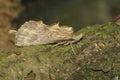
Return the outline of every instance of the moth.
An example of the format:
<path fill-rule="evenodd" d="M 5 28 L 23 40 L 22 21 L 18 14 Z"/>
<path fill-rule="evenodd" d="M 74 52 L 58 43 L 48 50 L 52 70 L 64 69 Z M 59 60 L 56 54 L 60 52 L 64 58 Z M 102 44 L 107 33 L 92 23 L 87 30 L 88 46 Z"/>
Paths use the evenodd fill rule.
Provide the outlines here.
<path fill-rule="evenodd" d="M 58 23 L 53 25 L 47 25 L 45 24 L 41 21 L 35 21 L 31 20 L 26 22 L 16 31 L 14 30 L 10 30 L 10 33 L 15 33 L 15 45 L 18 46 L 28 46 L 35 45 L 48 44 L 52 43 L 65 44 L 74 43 L 78 41 L 82 38 L 83 35 L 81 34 L 77 36 L 73 35 L 73 29 L 72 27 L 64 26 L 59 26 L 59 24 Z"/>

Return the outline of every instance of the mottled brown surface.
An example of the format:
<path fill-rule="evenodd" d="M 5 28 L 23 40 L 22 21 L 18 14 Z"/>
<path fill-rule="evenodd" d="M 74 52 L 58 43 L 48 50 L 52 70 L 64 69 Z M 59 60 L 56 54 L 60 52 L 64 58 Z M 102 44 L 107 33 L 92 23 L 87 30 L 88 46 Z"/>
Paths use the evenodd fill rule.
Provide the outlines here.
<path fill-rule="evenodd" d="M 8 32 L 10 29 L 13 29 L 12 23 L 11 23 L 13 19 L 14 19 L 18 16 L 18 12 L 19 14 L 21 7 L 20 9 L 20 5 L 19 0 L 12 0 L 14 1 L 10 0 L 0 0 L 0 50 L 7 50 L 12 48 L 13 46 L 13 36 L 9 35 Z"/>
<path fill-rule="evenodd" d="M 73 34 L 73 30 L 72 27 L 64 26 L 60 26 L 59 24 L 49 25 L 44 24 L 42 21 L 37 21 L 29 20 L 31 21 L 26 21 L 18 30 L 15 35 L 15 45 L 18 46 L 23 46 L 38 45 L 45 44 L 56 43 L 60 43 L 62 42 L 63 44 L 64 40 L 66 44 L 67 42 L 71 41 L 71 43 L 74 42 L 79 41 L 81 39 L 82 35 L 83 34 L 76 36 Z"/>

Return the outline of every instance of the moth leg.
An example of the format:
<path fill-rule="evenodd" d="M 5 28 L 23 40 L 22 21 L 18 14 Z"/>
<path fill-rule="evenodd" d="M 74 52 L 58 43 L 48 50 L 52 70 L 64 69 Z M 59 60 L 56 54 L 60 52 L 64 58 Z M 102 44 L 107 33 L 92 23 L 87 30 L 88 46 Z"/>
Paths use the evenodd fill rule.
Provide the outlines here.
<path fill-rule="evenodd" d="M 81 39 L 82 37 L 83 39 L 83 34 L 81 32 L 81 34 L 77 36 L 73 36 L 73 41 L 71 41 L 71 43 L 75 43 L 80 41 Z"/>

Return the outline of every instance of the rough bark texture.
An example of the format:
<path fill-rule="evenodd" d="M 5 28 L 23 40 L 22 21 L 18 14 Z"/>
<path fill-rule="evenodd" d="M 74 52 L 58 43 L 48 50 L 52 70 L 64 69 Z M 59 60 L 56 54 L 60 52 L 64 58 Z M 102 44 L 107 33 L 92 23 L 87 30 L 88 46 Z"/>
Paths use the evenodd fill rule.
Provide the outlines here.
<path fill-rule="evenodd" d="M 76 35 L 82 33 L 84 34 L 83 39 L 79 42 L 75 44 L 66 46 L 62 45 L 55 46 L 54 44 L 36 46 L 22 47 L 15 47 L 12 51 L 8 52 L 13 54 L 7 56 L 7 55 L 4 51 L 0 52 L 0 80 L 119 80 L 120 78 L 120 26 L 116 25 L 113 23 L 108 23 L 101 25 L 89 26 L 80 30 L 76 33 Z"/>

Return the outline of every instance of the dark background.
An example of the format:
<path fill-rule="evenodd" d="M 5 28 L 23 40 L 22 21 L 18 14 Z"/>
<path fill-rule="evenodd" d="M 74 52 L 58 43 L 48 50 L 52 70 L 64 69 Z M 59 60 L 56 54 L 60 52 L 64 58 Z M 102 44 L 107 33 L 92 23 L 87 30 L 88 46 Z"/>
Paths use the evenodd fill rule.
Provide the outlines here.
<path fill-rule="evenodd" d="M 23 7 L 24 8 L 19 17 L 15 20 L 14 20 L 18 27 L 26 21 L 31 20 L 42 20 L 47 24 L 51 24 L 59 22 L 61 23 L 59 24 L 66 25 L 74 27 L 75 30 L 77 30 L 85 26 L 97 24 L 99 24 L 111 21 L 115 16 L 119 15 L 120 11 L 120 5 L 119 7 L 120 1 L 120 0 L 21 0 L 21 3 Z"/>

